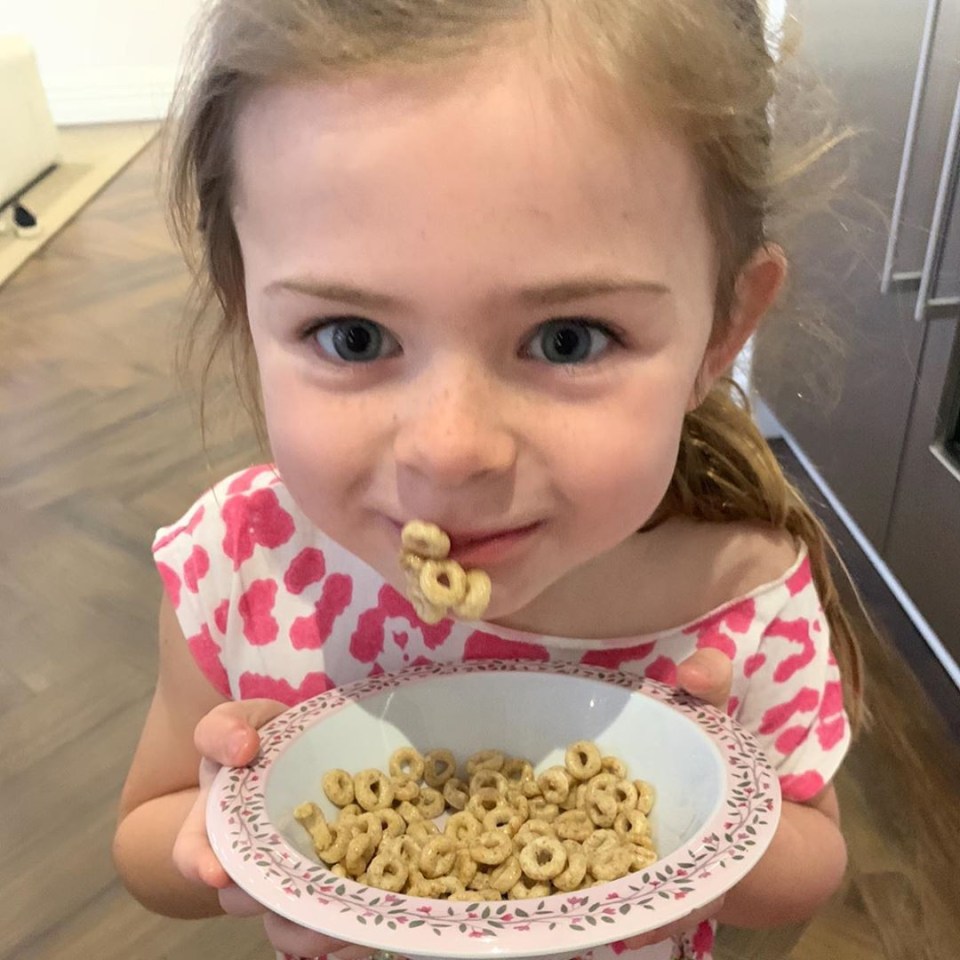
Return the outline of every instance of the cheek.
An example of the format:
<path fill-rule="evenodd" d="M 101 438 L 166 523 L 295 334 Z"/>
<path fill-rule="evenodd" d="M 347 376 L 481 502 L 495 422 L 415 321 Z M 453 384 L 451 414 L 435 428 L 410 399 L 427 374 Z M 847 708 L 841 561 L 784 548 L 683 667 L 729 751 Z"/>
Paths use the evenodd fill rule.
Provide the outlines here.
<path fill-rule="evenodd" d="M 323 526 L 344 507 L 339 501 L 356 492 L 368 474 L 371 463 L 371 452 L 377 448 L 376 438 L 380 430 L 374 411 L 355 398 L 348 404 L 339 398 L 326 395 L 290 376 L 285 379 L 267 376 L 263 385 L 264 414 L 274 459 L 292 493 L 312 520 Z"/>
<path fill-rule="evenodd" d="M 582 425 L 580 444 L 571 444 L 566 455 L 566 484 L 572 498 L 587 508 L 592 523 L 605 516 L 615 525 L 620 517 L 626 529 L 642 525 L 660 502 L 667 489 L 675 467 L 685 408 L 672 393 L 656 396 L 649 396 L 634 404 L 612 409 L 607 414 Z"/>

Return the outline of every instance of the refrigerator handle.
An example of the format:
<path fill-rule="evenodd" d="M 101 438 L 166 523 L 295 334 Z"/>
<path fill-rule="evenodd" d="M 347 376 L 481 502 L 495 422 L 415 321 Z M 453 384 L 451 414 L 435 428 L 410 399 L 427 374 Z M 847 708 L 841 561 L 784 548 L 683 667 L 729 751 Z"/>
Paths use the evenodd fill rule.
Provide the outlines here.
<path fill-rule="evenodd" d="M 950 225 L 949 214 L 952 208 L 960 175 L 960 81 L 957 92 L 947 143 L 924 266 L 921 274 L 920 287 L 915 312 L 915 319 L 920 322 L 933 315 L 952 315 L 952 311 L 960 309 L 960 296 L 935 298 Z"/>
<path fill-rule="evenodd" d="M 894 287 L 898 288 L 915 289 L 917 281 L 921 278 L 921 271 L 895 272 L 895 263 L 901 223 L 918 134 L 919 123 L 930 66 L 941 0 L 929 0 L 917 72 L 905 138 L 899 178 L 881 283 L 881 291 L 885 296 Z"/>

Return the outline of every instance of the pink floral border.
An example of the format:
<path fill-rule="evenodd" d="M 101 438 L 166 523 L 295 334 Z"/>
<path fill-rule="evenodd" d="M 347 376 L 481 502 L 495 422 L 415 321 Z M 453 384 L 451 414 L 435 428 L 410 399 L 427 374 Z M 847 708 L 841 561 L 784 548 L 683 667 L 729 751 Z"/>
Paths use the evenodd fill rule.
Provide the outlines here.
<path fill-rule="evenodd" d="M 657 910 L 671 914 L 663 922 L 692 910 L 728 889 L 766 849 L 779 819 L 780 793 L 776 775 L 754 738 L 725 714 L 655 680 L 578 664 L 491 660 L 456 664 L 433 664 L 381 675 L 321 694 L 282 714 L 261 730 L 262 748 L 259 759 L 247 768 L 224 768 L 215 782 L 212 801 L 221 821 L 220 858 L 258 868 L 264 881 L 287 900 L 286 916 L 308 926 L 310 905 L 319 905 L 350 916 L 359 927 L 389 930 L 390 950 L 405 952 L 404 931 L 430 932 L 444 938 L 442 950 L 446 955 L 474 956 L 505 951 L 504 937 L 518 945 L 522 953 L 535 952 L 524 934 L 562 932 L 564 945 L 595 933 L 595 943 L 610 942 L 659 925 L 650 921 Z M 645 694 L 678 710 L 696 722 L 720 747 L 728 770 L 728 792 L 720 814 L 697 840 L 644 870 L 616 881 L 571 894 L 560 894 L 538 900 L 451 903 L 394 894 L 341 879 L 287 844 L 266 816 L 263 788 L 268 768 L 275 757 L 306 728 L 349 703 L 414 680 L 478 671 L 543 672 L 591 678 Z M 689 905 L 677 903 L 690 896 Z"/>

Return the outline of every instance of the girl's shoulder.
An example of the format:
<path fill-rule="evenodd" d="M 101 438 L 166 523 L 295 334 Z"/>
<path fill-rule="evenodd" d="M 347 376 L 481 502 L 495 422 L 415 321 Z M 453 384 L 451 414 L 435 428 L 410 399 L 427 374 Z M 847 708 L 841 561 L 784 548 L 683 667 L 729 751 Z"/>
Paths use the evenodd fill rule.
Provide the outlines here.
<path fill-rule="evenodd" d="M 713 590 L 717 605 L 733 598 L 746 595 L 765 585 L 778 581 L 797 561 L 802 548 L 788 531 L 750 522 L 733 522 L 729 523 L 697 523 L 686 533 L 687 541 L 683 547 L 688 553 L 690 562 L 695 562 L 694 557 L 702 557 L 709 571 L 706 581 Z"/>
<path fill-rule="evenodd" d="M 272 464 L 262 464 L 239 471 L 216 483 L 191 504 L 179 519 L 157 530 L 151 550 L 164 578 L 173 577 L 169 570 L 181 567 L 188 583 L 210 573 L 212 578 L 223 581 L 241 571 L 246 575 L 271 576 L 294 555 L 316 544 L 320 537 L 319 532 L 302 513 Z"/>
<path fill-rule="evenodd" d="M 654 616 L 656 628 L 663 630 L 672 625 L 693 623 L 733 603 L 761 592 L 775 592 L 778 584 L 796 568 L 804 553 L 804 548 L 789 532 L 750 522 L 711 523 L 676 517 L 664 524 L 656 542 L 659 576 L 655 575 L 646 596 L 662 598 L 662 608 Z"/>

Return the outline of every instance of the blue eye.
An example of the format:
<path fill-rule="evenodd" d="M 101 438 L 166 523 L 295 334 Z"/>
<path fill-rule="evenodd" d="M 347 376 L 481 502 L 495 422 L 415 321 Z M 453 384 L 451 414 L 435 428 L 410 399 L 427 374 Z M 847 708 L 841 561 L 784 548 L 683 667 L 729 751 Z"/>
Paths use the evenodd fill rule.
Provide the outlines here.
<path fill-rule="evenodd" d="M 378 324 L 361 318 L 348 317 L 325 322 L 311 333 L 318 345 L 328 356 L 337 358 L 349 363 L 368 363 L 395 354 L 399 348 L 396 339 Z"/>
<path fill-rule="evenodd" d="M 614 335 L 596 322 L 576 319 L 553 320 L 542 325 L 537 331 L 529 345 L 529 352 L 536 359 L 545 361 L 551 364 L 578 364 L 594 359 L 605 351 L 615 339 Z"/>

